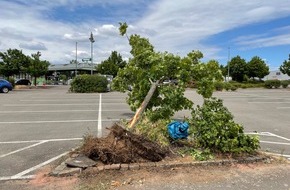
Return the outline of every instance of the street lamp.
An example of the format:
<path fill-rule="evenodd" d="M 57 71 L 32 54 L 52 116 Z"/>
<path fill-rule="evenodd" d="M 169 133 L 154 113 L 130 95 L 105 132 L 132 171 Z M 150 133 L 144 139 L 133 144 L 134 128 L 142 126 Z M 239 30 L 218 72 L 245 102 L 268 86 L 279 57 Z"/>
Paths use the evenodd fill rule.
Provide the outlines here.
<path fill-rule="evenodd" d="M 76 65 L 75 72 L 75 78 L 77 75 L 77 69 L 78 61 L 77 52 L 77 48 L 78 42 L 76 42 L 76 53 L 75 57 L 76 57 L 75 61 Z"/>
<path fill-rule="evenodd" d="M 227 82 L 229 82 L 229 80 L 230 74 L 229 76 L 230 70 L 230 47 L 228 47 L 228 75 L 227 73 L 228 77 Z"/>
<path fill-rule="evenodd" d="M 95 42 L 92 31 L 89 39 L 91 43 L 91 75 L 93 75 L 93 43 Z"/>

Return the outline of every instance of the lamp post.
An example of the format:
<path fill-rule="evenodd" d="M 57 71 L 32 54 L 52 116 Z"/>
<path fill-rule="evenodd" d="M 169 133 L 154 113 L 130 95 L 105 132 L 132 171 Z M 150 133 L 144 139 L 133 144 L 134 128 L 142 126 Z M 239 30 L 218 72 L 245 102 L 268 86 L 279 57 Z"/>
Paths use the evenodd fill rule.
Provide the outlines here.
<path fill-rule="evenodd" d="M 78 63 L 77 52 L 77 48 L 78 42 L 76 42 L 76 53 L 75 58 L 76 56 L 75 61 L 76 65 L 75 72 L 75 78 L 77 75 L 77 67 Z"/>
<path fill-rule="evenodd" d="M 230 70 L 230 47 L 228 47 L 228 72 L 227 76 L 228 76 L 227 82 L 229 82 L 229 78 L 230 74 L 229 76 Z"/>
<path fill-rule="evenodd" d="M 89 40 L 90 40 L 91 44 L 91 75 L 93 75 L 93 44 L 95 41 L 93 35 L 93 33 L 91 32 Z"/>

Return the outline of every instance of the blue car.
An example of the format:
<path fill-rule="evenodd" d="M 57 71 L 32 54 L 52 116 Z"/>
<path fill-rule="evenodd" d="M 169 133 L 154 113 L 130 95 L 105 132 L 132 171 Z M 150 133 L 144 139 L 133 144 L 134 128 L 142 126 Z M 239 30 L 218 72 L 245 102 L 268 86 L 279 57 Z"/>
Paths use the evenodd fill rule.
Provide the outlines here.
<path fill-rule="evenodd" d="M 13 89 L 13 87 L 10 82 L 6 81 L 8 80 L 0 79 L 0 92 L 7 93 Z"/>

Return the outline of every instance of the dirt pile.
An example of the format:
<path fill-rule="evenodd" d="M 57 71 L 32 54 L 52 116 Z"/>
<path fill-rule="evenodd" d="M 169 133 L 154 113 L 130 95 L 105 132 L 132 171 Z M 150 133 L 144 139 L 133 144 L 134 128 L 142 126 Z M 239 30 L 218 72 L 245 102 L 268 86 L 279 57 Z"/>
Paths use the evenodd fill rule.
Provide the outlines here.
<path fill-rule="evenodd" d="M 154 161 L 154 162 L 162 160 L 166 155 L 168 151 L 161 147 L 156 143 L 149 140 L 142 136 L 134 134 L 120 126 L 120 125 L 116 123 L 109 129 L 110 131 L 108 136 L 104 138 L 99 138 L 92 136 L 85 136 L 84 143 L 80 152 L 92 159 L 100 161 L 104 163 L 104 164 L 125 163 L 143 162 L 150 161 Z"/>

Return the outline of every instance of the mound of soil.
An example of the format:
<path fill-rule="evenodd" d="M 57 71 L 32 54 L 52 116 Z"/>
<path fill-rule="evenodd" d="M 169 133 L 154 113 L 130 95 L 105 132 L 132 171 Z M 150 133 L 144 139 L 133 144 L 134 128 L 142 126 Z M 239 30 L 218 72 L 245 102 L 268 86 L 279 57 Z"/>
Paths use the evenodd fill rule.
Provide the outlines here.
<path fill-rule="evenodd" d="M 107 137 L 103 138 L 98 138 L 93 136 L 89 136 L 85 137 L 84 143 L 80 152 L 92 159 L 100 161 L 105 164 L 124 163 L 130 163 L 151 161 L 155 162 L 160 161 L 166 156 L 167 150 L 158 145 L 157 143 L 153 142 L 142 136 L 134 134 L 120 126 L 120 125 L 116 123 L 109 129 L 110 131 Z"/>

